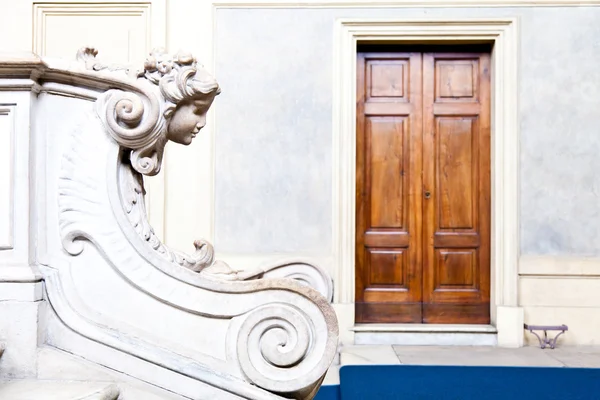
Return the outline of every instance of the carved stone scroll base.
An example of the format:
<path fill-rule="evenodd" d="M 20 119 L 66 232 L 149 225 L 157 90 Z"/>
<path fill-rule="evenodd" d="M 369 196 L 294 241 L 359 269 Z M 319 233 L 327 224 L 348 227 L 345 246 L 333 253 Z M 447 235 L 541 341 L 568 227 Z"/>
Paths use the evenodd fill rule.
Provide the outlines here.
<path fill-rule="evenodd" d="M 138 72 L 97 62 L 94 49 L 82 49 L 76 62 L 35 58 L 0 60 L 0 78 L 6 87 L 35 92 L 30 110 L 17 110 L 31 115 L 32 136 L 36 141 L 34 166 L 35 198 L 29 199 L 37 217 L 35 263 L 44 278 L 48 309 L 42 314 L 43 343 L 191 398 L 308 399 L 314 396 L 336 353 L 338 338 L 337 320 L 331 304 L 332 282 L 325 270 L 304 260 L 289 260 L 241 273 L 214 259 L 214 249 L 208 241 L 196 240 L 192 255 L 173 250 L 159 241 L 148 221 L 144 203 L 143 175 L 160 174 L 163 150 L 167 140 L 188 145 L 205 124 L 204 115 L 221 89 L 211 76 L 186 52 L 170 56 L 154 51 Z"/>

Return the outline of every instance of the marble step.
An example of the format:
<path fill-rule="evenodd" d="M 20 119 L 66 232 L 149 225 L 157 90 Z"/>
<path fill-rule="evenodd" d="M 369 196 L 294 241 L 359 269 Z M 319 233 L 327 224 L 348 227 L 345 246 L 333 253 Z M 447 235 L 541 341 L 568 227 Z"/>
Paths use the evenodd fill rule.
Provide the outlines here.
<path fill-rule="evenodd" d="M 120 392 L 117 386 L 111 383 L 93 382 L 59 381 L 29 380 L 5 380 L 0 382 L 0 399 L 5 400 L 118 400 Z"/>
<path fill-rule="evenodd" d="M 115 384 L 119 388 L 120 394 L 119 400 L 184 400 L 188 398 L 156 386 L 148 381 L 142 381 L 131 377 L 116 370 L 110 369 L 79 357 L 51 347 L 42 347 L 38 349 L 37 378 L 46 381 L 61 381 L 89 383 L 94 382 L 102 383 L 106 385 Z M 4 399 L 0 393 L 0 400 Z"/>
<path fill-rule="evenodd" d="M 391 345 L 414 346 L 497 346 L 497 329 L 491 325 L 434 324 L 358 324 L 353 327 L 355 345 Z"/>

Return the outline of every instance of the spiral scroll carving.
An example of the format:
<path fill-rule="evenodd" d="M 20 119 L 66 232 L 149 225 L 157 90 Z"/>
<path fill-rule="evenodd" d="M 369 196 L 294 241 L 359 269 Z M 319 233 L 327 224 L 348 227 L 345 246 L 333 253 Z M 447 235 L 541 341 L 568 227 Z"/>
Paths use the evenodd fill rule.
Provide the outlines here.
<path fill-rule="evenodd" d="M 275 303 L 257 308 L 246 315 L 237 332 L 236 351 L 240 369 L 249 381 L 264 389 L 282 394 L 309 391 L 312 385 L 322 377 L 329 366 L 331 359 L 330 350 L 336 347 L 327 345 L 332 338 L 327 332 L 324 321 L 322 326 L 316 323 L 318 319 L 312 318 L 302 310 L 289 304 Z"/>
<path fill-rule="evenodd" d="M 154 175 L 159 172 L 166 139 L 164 135 L 165 119 L 161 116 L 162 112 L 160 103 L 156 94 L 151 90 L 136 89 L 140 92 L 129 92 L 118 90 L 110 90 L 97 102 L 98 112 L 107 130 L 116 142 L 125 148 L 132 149 L 131 156 L 131 164 L 139 172 L 146 175 Z"/>
<path fill-rule="evenodd" d="M 285 278 L 292 279 L 306 286 L 311 287 L 321 293 L 329 302 L 333 302 L 333 281 L 327 272 L 320 266 L 307 260 L 295 259 L 285 260 L 268 264 L 261 267 L 264 272 L 259 277 L 264 279 L 277 278 Z"/>
<path fill-rule="evenodd" d="M 149 134 L 155 127 L 159 119 L 160 113 L 160 109 L 158 101 L 154 94 L 148 93 L 143 96 L 149 106 L 145 106 L 144 101 L 141 95 L 137 93 L 120 91 L 112 91 L 106 100 L 105 111 L 106 123 L 113 138 L 126 147 L 134 149 L 144 147 L 155 140 L 159 133 L 157 129 L 154 135 Z"/>

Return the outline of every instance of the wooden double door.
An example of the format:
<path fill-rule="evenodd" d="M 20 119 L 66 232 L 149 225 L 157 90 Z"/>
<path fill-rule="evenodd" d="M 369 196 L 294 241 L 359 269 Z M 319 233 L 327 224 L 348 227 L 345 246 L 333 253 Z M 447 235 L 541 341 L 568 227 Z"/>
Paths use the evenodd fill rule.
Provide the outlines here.
<path fill-rule="evenodd" d="M 470 46 L 466 47 L 381 49 L 359 49 L 357 63 L 356 276 L 356 323 L 449 323 L 486 324 L 490 319 L 490 48 Z"/>

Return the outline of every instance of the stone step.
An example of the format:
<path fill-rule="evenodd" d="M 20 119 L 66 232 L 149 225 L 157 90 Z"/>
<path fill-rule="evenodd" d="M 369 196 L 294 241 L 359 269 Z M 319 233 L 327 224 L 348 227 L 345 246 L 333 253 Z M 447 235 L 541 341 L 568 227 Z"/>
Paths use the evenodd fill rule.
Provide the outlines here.
<path fill-rule="evenodd" d="M 133 378 L 116 370 L 107 368 L 82 358 L 51 347 L 42 347 L 38 349 L 37 368 L 37 379 L 48 381 L 89 382 L 98 382 L 107 385 L 111 383 L 117 385 L 121 394 L 118 400 L 183 400 L 187 398 L 161 388 L 150 383 Z M 0 393 L 0 400 L 4 399 Z"/>
<path fill-rule="evenodd" d="M 497 346 L 497 329 L 491 325 L 466 325 L 444 324 L 357 324 L 352 329 L 355 335 L 354 344 L 359 345 L 392 345 L 417 346 Z"/>
<path fill-rule="evenodd" d="M 111 383 L 93 382 L 59 381 L 27 380 L 6 380 L 0 382 L 0 399 L 7 400 L 118 400 L 120 392 L 117 386 Z"/>

